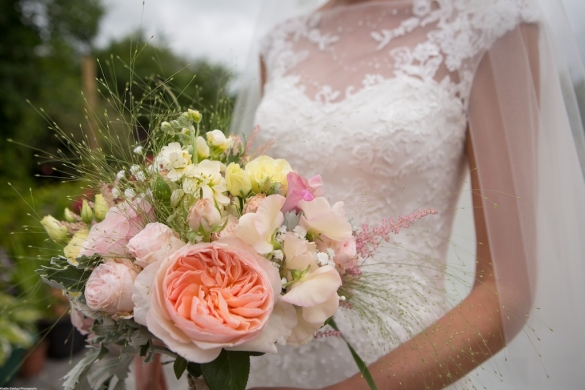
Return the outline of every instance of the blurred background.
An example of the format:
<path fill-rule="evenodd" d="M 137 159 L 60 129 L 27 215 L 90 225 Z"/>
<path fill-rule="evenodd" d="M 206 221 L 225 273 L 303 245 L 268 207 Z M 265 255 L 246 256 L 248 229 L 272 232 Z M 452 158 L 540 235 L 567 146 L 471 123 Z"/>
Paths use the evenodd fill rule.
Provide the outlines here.
<path fill-rule="evenodd" d="M 214 111 L 220 99 L 225 114 L 223 131 L 229 129 L 229 113 L 243 79 L 252 78 L 250 64 L 257 62 L 253 43 L 271 21 L 266 20 L 266 10 L 276 5 L 279 0 L 152 0 L 145 3 L 141 0 L 0 0 L 0 387 L 7 385 L 9 378 L 18 372 L 20 363 L 26 357 L 29 364 L 24 364 L 12 385 L 49 389 L 62 387 L 58 380 L 83 353 L 75 353 L 83 348 L 83 338 L 72 329 L 67 316 L 68 304 L 59 293 L 40 283 L 34 272 L 58 247 L 48 239 L 38 220 L 49 213 L 60 219 L 65 207 L 76 208 L 75 199 L 66 196 L 82 192 L 75 183 L 62 183 L 65 178 L 53 170 L 51 162 L 35 157 L 35 148 L 57 153 L 61 145 L 49 128 L 45 115 L 76 136 L 81 135 L 80 124 L 87 124 L 84 109 L 103 112 L 108 103 L 100 94 L 96 76 L 106 78 L 111 87 L 123 92 L 130 83 L 129 63 L 146 84 L 163 80 L 174 74 L 174 86 L 190 85 L 180 98 L 180 105 Z M 564 0 L 581 58 L 585 63 L 585 0 Z M 573 82 L 583 88 L 584 79 L 575 78 Z M 132 61 L 135 49 L 142 52 Z M 294 0 L 308 5 L 311 0 Z"/>

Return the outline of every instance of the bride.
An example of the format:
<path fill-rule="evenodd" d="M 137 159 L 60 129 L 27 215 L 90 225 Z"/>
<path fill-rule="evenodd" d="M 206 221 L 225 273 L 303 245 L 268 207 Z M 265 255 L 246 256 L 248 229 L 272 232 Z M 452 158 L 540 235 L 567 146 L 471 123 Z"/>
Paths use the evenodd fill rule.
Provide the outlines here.
<path fill-rule="evenodd" d="M 580 389 L 585 381 L 585 312 L 582 301 L 585 296 L 585 182 L 585 142 L 577 101 L 558 45 L 568 43 L 560 30 L 546 22 L 558 12 L 561 0 L 331 0 L 315 12 L 286 20 L 272 29 L 262 41 L 263 94 L 253 121 L 261 127 L 260 138 L 276 140 L 270 153 L 288 161 L 306 176 L 321 174 L 330 201 L 342 200 L 356 224 L 410 213 L 419 208 L 434 207 L 440 214 L 425 218 L 394 238 L 375 261 L 385 276 L 390 299 L 380 314 L 382 332 L 365 327 L 349 308 L 335 318 L 345 337 L 367 364 L 378 389 L 438 389 L 443 387 L 502 389 Z M 368 389 L 344 341 L 338 337 L 324 337 L 299 348 L 279 347 L 279 354 L 252 358 L 249 388 L 285 388 Z M 451 282 L 458 278 L 446 259 L 450 248 L 462 262 L 469 261 L 476 267 L 470 293 L 453 304 Z M 476 250 L 474 258 L 450 242 L 454 220 L 468 213 L 474 217 Z M 236 132 L 246 128 L 247 108 L 236 111 Z M 457 207 L 459 194 L 471 196 L 472 208 Z M 470 194 L 461 191 L 468 170 L 470 174 Z M 141 388 L 150 388 L 161 380 L 146 381 Z M 285 0 L 277 0 L 272 5 L 284 9 Z M 253 107 L 254 99 L 239 100 Z"/>
<path fill-rule="evenodd" d="M 547 48 L 549 36 L 536 0 L 331 0 L 315 12 L 279 23 L 262 41 L 263 96 L 255 115 L 263 140 L 275 139 L 271 154 L 288 160 L 306 175 L 321 174 L 331 201 L 343 200 L 356 223 L 375 221 L 432 206 L 440 212 L 397 236 L 379 259 L 393 276 L 387 282 L 396 300 L 384 321 L 389 332 L 383 338 L 356 322 L 350 310 L 336 319 L 345 337 L 367 363 L 378 388 L 438 389 L 453 384 L 461 388 L 545 389 L 554 388 L 579 388 L 584 382 L 585 321 L 583 306 L 576 298 L 585 297 L 582 235 L 585 216 L 585 188 L 579 155 L 583 134 L 581 124 L 570 111 L 571 96 L 559 81 L 557 65 Z M 348 389 L 368 388 L 343 340 L 336 337 L 318 338 L 303 348 L 280 348 L 279 354 L 253 358 L 249 386 Z M 468 166 L 476 234 L 475 278 L 469 295 L 451 308 L 447 303 L 449 268 L 444 268 L 454 217 L 466 212 L 456 207 Z M 410 321 L 398 314 L 401 307 L 407 309 Z"/>

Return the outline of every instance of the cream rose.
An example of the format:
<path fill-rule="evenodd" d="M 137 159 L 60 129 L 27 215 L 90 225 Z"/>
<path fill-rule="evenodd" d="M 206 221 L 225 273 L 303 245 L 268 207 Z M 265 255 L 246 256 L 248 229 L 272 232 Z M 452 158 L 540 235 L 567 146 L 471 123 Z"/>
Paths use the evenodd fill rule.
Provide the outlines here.
<path fill-rule="evenodd" d="M 86 284 L 85 291 L 85 297 L 88 307 L 92 310 L 98 312 L 103 312 L 112 314 L 121 313 L 127 314 L 132 313 L 134 305 L 132 298 L 132 293 L 135 279 L 139 273 L 131 261 L 127 259 L 113 259 L 99 265 L 94 269 Z"/>
<path fill-rule="evenodd" d="M 280 184 L 280 192 L 285 195 L 287 191 L 287 174 L 293 170 L 285 159 L 273 159 L 270 157 L 263 155 L 247 163 L 245 167 L 245 171 L 248 172 L 252 180 L 252 188 L 257 193 L 268 192 L 273 184 Z"/>
<path fill-rule="evenodd" d="M 249 174 L 239 166 L 239 164 L 234 163 L 230 163 L 227 168 L 225 173 L 226 185 L 227 189 L 231 195 L 236 196 L 245 196 L 251 191 L 252 187 L 252 182 Z"/>

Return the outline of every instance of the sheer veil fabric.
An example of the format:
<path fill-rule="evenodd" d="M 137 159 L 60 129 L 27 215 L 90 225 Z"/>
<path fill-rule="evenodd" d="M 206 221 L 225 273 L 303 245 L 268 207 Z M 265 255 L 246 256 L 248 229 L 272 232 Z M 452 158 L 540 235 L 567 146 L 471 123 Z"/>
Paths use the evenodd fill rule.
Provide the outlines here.
<path fill-rule="evenodd" d="M 324 173 L 325 182 L 332 182 L 328 192 L 335 200 L 342 199 L 358 221 L 372 222 L 432 205 L 439 210 L 439 218 L 427 220 L 410 233 L 397 236 L 403 254 L 393 259 L 420 269 L 420 258 L 445 264 L 449 248 L 459 260 L 474 264 L 472 247 L 469 252 L 448 238 L 454 224 L 456 232 L 473 218 L 473 207 L 455 206 L 459 193 L 463 199 L 478 191 L 461 186 L 468 168 L 478 172 L 491 256 L 498 282 L 498 291 L 507 347 L 456 385 L 460 388 L 519 389 L 578 389 L 585 383 L 585 260 L 585 180 L 585 135 L 571 78 L 583 77 L 582 67 L 569 69 L 567 59 L 573 55 L 566 23 L 549 23 L 564 18 L 561 0 L 406 0 L 365 2 L 324 12 L 309 11 L 319 4 L 279 1 L 279 11 L 304 14 L 288 19 L 265 12 L 262 18 L 280 22 L 270 32 L 266 23 L 261 53 L 268 70 L 264 94 L 255 117 L 251 114 L 256 108 L 260 94 L 249 89 L 238 98 L 232 132 L 260 124 L 264 138 L 275 138 L 274 156 L 286 158 L 305 174 Z M 350 375 L 348 354 L 335 352 L 345 347 L 340 341 L 320 341 L 297 353 L 284 348 L 281 356 L 267 357 L 253 369 L 250 385 L 325 386 Z M 408 288 L 401 298 L 412 306 L 424 305 L 411 329 L 392 323 L 397 338 L 376 352 L 367 349 L 368 337 L 362 329 L 345 325 L 350 338 L 370 361 L 427 326 L 448 310 L 441 303 L 454 271 L 447 266 L 430 271 L 408 273 L 411 278 L 431 281 L 410 298 Z M 476 164 L 467 168 L 464 145 L 467 136 L 471 139 Z M 370 194 L 366 205 L 351 201 L 364 193 Z M 319 371 L 316 378 L 298 360 Z M 318 348 L 336 356 L 331 359 L 319 354 Z M 281 377 L 281 382 L 266 378 Z"/>

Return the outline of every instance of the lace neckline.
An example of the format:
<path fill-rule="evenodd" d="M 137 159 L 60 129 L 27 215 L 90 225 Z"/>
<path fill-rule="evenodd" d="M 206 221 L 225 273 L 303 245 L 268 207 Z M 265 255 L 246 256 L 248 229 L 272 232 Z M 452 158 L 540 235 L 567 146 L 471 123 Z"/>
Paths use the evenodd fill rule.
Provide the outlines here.
<path fill-rule="evenodd" d="M 414 6 L 416 2 L 420 3 L 422 1 L 418 0 L 375 0 L 371 1 L 367 1 L 351 4 L 339 5 L 334 7 L 322 9 L 318 9 L 310 15 L 318 15 L 332 14 L 340 12 L 352 11 L 369 7 L 377 6 L 380 7 L 390 7 L 394 6 L 395 7 Z M 428 3 L 434 2 L 432 0 L 423 0 L 423 2 Z"/>

